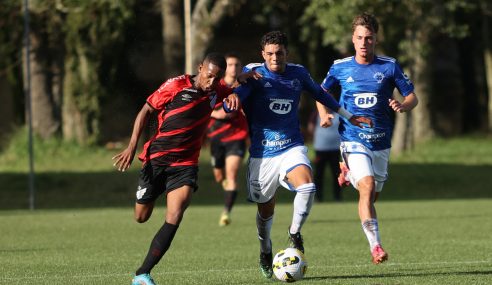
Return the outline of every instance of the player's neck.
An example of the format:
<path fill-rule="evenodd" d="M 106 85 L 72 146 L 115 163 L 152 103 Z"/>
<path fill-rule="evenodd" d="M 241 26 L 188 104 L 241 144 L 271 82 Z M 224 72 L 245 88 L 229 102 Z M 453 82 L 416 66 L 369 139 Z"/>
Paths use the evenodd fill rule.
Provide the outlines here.
<path fill-rule="evenodd" d="M 371 63 L 374 59 L 375 55 L 374 54 L 365 56 L 357 55 L 356 53 L 355 58 L 355 59 L 357 63 L 366 65 Z"/>

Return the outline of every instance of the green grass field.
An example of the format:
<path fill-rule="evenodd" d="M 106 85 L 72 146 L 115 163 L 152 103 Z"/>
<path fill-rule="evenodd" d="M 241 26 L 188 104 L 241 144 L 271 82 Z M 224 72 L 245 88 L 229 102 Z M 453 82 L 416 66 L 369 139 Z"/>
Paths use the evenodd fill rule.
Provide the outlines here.
<path fill-rule="evenodd" d="M 362 233 L 356 213 L 356 203 L 324 203 L 315 205 L 309 220 L 304 228 L 306 255 L 309 264 L 307 276 L 302 283 L 339 284 L 492 284 L 492 243 L 491 239 L 492 219 L 492 200 L 478 200 L 382 202 L 378 205 L 381 224 L 382 237 L 390 256 L 390 262 L 377 266 L 371 264 L 366 240 Z M 155 232 L 161 225 L 164 208 L 156 209 L 154 216 L 147 224 L 132 223 L 131 208 L 108 208 L 104 209 L 43 210 L 34 212 L 24 211 L 8 211 L 0 213 L 0 222 L 3 228 L 0 238 L 0 261 L 1 265 L 0 284 L 129 284 L 133 271 L 139 266 Z M 258 248 L 254 225 L 255 207 L 248 205 L 240 205 L 234 210 L 233 223 L 224 229 L 217 226 L 220 207 L 198 205 L 189 209 L 170 250 L 153 271 L 153 276 L 158 284 L 268 284 L 272 282 L 262 278 L 257 268 Z M 291 220 L 291 205 L 281 204 L 277 208 L 272 235 L 274 249 L 279 250 L 287 246 L 286 229 Z"/>
<path fill-rule="evenodd" d="M 389 262 L 376 266 L 371 264 L 369 250 L 357 216 L 356 191 L 346 188 L 343 203 L 324 202 L 315 204 L 303 231 L 309 267 L 306 277 L 301 283 L 336 284 L 492 284 L 492 177 L 492 146 L 489 138 L 463 138 L 448 140 L 436 140 L 420 146 L 414 151 L 392 158 L 390 178 L 377 205 L 383 242 L 390 256 Z M 28 211 L 26 159 L 16 147 L 0 154 L 0 263 L 0 284 L 129 284 L 134 271 L 141 263 L 153 236 L 163 222 L 164 207 L 157 208 L 149 222 L 140 225 L 133 221 L 133 200 L 139 166 L 137 162 L 128 173 L 112 171 L 110 157 L 116 152 L 102 149 L 79 149 L 74 146 L 37 146 L 36 211 Z M 259 248 L 256 237 L 255 206 L 245 202 L 244 184 L 233 214 L 233 223 L 225 228 L 218 227 L 222 198 L 213 181 L 206 151 L 202 155 L 199 183 L 200 188 L 187 212 L 171 248 L 152 274 L 158 284 L 268 284 L 273 282 L 262 278 L 257 267 Z M 277 206 L 272 235 L 274 251 L 287 247 L 286 230 L 292 215 L 292 195 L 282 188 Z"/>

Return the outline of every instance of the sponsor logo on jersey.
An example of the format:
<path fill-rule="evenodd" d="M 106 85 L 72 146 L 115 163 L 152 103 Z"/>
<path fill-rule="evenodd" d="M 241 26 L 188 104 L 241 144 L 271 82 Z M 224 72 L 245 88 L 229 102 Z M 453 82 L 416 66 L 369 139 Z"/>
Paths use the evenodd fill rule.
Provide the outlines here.
<path fill-rule="evenodd" d="M 375 106 L 377 102 L 377 93 L 357 93 L 353 95 L 355 96 L 354 101 L 355 105 L 356 105 L 361 108 L 369 108 Z"/>
<path fill-rule="evenodd" d="M 139 184 L 136 194 L 137 199 L 141 199 L 145 193 L 147 189 L 148 188 L 142 188 Z"/>
<path fill-rule="evenodd" d="M 283 146 L 292 142 L 292 139 L 288 138 L 290 139 L 278 140 L 270 140 L 266 139 L 262 140 L 262 145 L 266 147 L 269 147 L 282 148 Z"/>
<path fill-rule="evenodd" d="M 182 100 L 185 101 L 190 102 L 192 100 L 192 96 L 188 94 L 183 94 L 182 96 Z"/>
<path fill-rule="evenodd" d="M 293 100 L 285 99 L 269 99 L 272 101 L 269 106 L 270 110 L 272 110 L 274 113 L 281 114 L 281 115 L 289 113 L 292 109 L 292 104 Z"/>
<path fill-rule="evenodd" d="M 272 86 L 270 82 L 266 82 L 264 85 L 265 88 L 271 88 Z"/>
<path fill-rule="evenodd" d="M 383 73 L 381 72 L 376 72 L 373 77 L 375 80 L 376 78 L 377 83 L 382 83 L 382 81 L 383 81 L 385 77 Z"/>
<path fill-rule="evenodd" d="M 346 81 L 348 83 L 353 83 L 354 81 L 354 79 L 350 76 L 349 76 Z"/>
<path fill-rule="evenodd" d="M 364 133 L 360 133 L 358 134 L 359 138 L 368 142 L 373 142 L 385 137 L 386 135 L 386 133 L 382 132 L 384 133 L 374 133 L 370 134 Z"/>

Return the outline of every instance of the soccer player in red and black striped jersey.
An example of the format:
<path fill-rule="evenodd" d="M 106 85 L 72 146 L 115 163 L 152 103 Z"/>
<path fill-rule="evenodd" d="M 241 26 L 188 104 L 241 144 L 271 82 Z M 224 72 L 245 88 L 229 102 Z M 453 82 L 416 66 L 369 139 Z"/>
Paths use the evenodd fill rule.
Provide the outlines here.
<path fill-rule="evenodd" d="M 138 158 L 144 162 L 140 173 L 138 189 L 136 193 L 135 216 L 136 221 L 140 223 L 146 222 L 151 216 L 156 199 L 162 194 L 166 195 L 167 207 L 164 224 L 155 235 L 142 265 L 137 271 L 132 284 L 155 284 L 150 275 L 151 269 L 157 264 L 168 249 L 183 217 L 185 211 L 191 200 L 192 194 L 197 188 L 198 158 L 205 132 L 214 106 L 233 90 L 220 83 L 226 69 L 226 62 L 224 57 L 216 52 L 207 55 L 198 68 L 198 75 L 183 75 L 167 80 L 160 88 L 150 95 L 136 118 L 131 138 L 128 146 L 124 151 L 113 157 L 116 166 L 119 171 L 124 171 L 129 168 L 135 155 L 138 140 L 152 113 L 158 112 L 158 129 L 156 133 L 145 145 Z"/>
<path fill-rule="evenodd" d="M 237 196 L 237 176 L 241 163 L 246 151 L 246 142 L 248 135 L 248 129 L 246 117 L 242 111 L 238 112 L 225 113 L 222 107 L 222 102 L 218 102 L 215 109 L 212 113 L 208 128 L 207 136 L 210 140 L 211 162 L 215 179 L 217 183 L 221 184 L 224 191 L 224 209 L 219 220 L 219 226 L 227 226 L 231 222 L 230 215 L 231 211 Z M 238 56 L 234 53 L 229 53 L 225 55 L 227 66 L 225 73 L 224 81 L 229 87 L 233 88 L 239 85 L 237 78 L 242 69 L 242 65 Z"/>

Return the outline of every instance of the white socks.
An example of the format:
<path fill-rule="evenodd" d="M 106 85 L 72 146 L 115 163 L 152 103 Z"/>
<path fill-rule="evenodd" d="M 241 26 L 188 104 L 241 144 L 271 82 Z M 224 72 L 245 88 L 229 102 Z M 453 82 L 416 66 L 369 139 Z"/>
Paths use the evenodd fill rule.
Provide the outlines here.
<path fill-rule="evenodd" d="M 272 247 L 270 239 L 270 233 L 273 221 L 273 214 L 272 216 L 265 219 L 265 218 L 261 217 L 259 213 L 257 213 L 256 218 L 256 219 L 258 238 L 260 242 L 260 251 L 264 253 L 268 253 L 272 252 Z"/>
<path fill-rule="evenodd" d="M 381 241 L 379 232 L 378 223 L 377 219 L 367 219 L 362 223 L 362 227 L 365 234 L 368 240 L 370 247 L 371 253 L 372 251 L 376 245 L 380 245 Z"/>
<path fill-rule="evenodd" d="M 316 189 L 315 183 L 308 183 L 299 186 L 296 190 L 297 193 L 294 200 L 294 204 L 293 217 L 292 222 L 290 228 L 290 233 L 294 234 L 300 231 L 309 214 L 312 207 Z"/>

